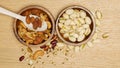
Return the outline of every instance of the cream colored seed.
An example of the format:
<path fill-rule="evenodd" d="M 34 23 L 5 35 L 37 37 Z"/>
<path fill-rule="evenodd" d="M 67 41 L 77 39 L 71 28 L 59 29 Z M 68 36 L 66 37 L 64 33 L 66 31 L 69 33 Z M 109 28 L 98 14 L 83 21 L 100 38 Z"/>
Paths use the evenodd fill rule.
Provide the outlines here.
<path fill-rule="evenodd" d="M 80 16 L 81 18 L 85 18 L 86 16 L 86 12 L 82 10 L 80 10 Z"/>
<path fill-rule="evenodd" d="M 71 20 L 72 19 L 74 19 L 78 16 L 74 13 L 70 15 Z"/>
<path fill-rule="evenodd" d="M 78 43 L 79 42 L 81 41 L 84 40 L 85 36 L 84 34 L 83 34 L 81 35 L 77 38 Z"/>
<path fill-rule="evenodd" d="M 64 20 L 65 19 L 69 19 L 69 15 L 65 13 L 63 15 Z"/>
<path fill-rule="evenodd" d="M 33 65 L 33 61 L 31 60 L 29 60 L 29 65 Z"/>
<path fill-rule="evenodd" d="M 89 28 L 89 25 L 88 24 L 84 24 L 83 27 L 84 28 Z"/>
<path fill-rule="evenodd" d="M 107 33 L 105 33 L 101 36 L 104 38 L 110 37 L 109 36 L 109 34 Z"/>
<path fill-rule="evenodd" d="M 80 35 L 85 33 L 85 29 L 83 29 L 80 31 L 79 32 Z"/>
<path fill-rule="evenodd" d="M 67 11 L 66 9 L 66 14 L 70 15 L 73 14 L 74 10 L 72 9 L 68 9 Z"/>
<path fill-rule="evenodd" d="M 87 36 L 91 33 L 91 29 L 89 28 L 86 29 L 84 34 Z"/>
<path fill-rule="evenodd" d="M 91 24 L 91 19 L 88 17 L 86 17 L 85 20 L 86 24 Z"/>
<path fill-rule="evenodd" d="M 60 23 L 64 23 L 65 21 L 65 20 L 62 16 L 59 20 Z"/>
<path fill-rule="evenodd" d="M 73 26 L 77 24 L 75 22 L 71 20 L 70 25 Z"/>
<path fill-rule="evenodd" d="M 78 18 L 78 20 L 81 24 L 85 24 L 85 20 L 82 18 Z"/>
<path fill-rule="evenodd" d="M 62 27 L 62 29 L 60 29 L 60 33 L 65 33 L 65 31 Z"/>
<path fill-rule="evenodd" d="M 68 38 L 69 37 L 69 33 L 65 33 L 63 36 L 64 38 Z"/>
<path fill-rule="evenodd" d="M 68 20 L 66 20 L 64 24 L 66 25 L 70 25 L 71 21 L 69 18 Z"/>
<path fill-rule="evenodd" d="M 96 20 L 96 25 L 99 26 L 100 26 L 100 22 L 97 18 Z"/>
<path fill-rule="evenodd" d="M 101 19 L 102 17 L 102 13 L 98 10 L 97 9 L 96 14 L 97 19 Z"/>
<path fill-rule="evenodd" d="M 76 38 L 72 36 L 69 36 L 69 40 L 72 42 L 75 42 L 76 40 Z"/>
<path fill-rule="evenodd" d="M 74 33 L 71 33 L 70 35 L 76 38 L 78 38 L 78 34 Z"/>
<path fill-rule="evenodd" d="M 62 48 L 66 45 L 64 43 L 58 42 L 57 45 L 59 48 Z"/>
<path fill-rule="evenodd" d="M 63 26 L 63 24 L 62 23 L 58 23 L 58 25 L 61 29 Z"/>
<path fill-rule="evenodd" d="M 96 40 L 98 35 L 99 34 L 95 33 L 92 38 L 94 40 Z"/>

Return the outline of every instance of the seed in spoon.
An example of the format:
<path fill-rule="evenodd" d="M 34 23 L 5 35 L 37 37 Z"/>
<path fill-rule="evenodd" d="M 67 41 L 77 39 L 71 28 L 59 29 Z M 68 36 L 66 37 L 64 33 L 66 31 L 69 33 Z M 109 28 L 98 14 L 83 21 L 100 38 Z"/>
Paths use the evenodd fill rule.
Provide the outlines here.
<path fill-rule="evenodd" d="M 30 20 L 32 22 L 34 22 L 35 18 L 33 17 L 31 17 Z"/>
<path fill-rule="evenodd" d="M 31 22 L 31 20 L 29 16 L 26 16 L 26 20 L 27 24 L 30 24 Z"/>
<path fill-rule="evenodd" d="M 33 23 L 32 21 L 33 27 L 35 29 L 37 29 L 38 25 L 37 21 L 35 19 Z"/>
<path fill-rule="evenodd" d="M 38 18 L 35 19 L 38 24 L 38 27 L 41 27 L 42 25 L 42 21 Z"/>

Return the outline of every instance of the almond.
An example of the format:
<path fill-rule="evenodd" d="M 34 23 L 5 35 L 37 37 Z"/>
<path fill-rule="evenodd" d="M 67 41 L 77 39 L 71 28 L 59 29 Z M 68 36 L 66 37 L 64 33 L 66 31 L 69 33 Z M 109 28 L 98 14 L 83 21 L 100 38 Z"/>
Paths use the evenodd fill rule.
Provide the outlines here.
<path fill-rule="evenodd" d="M 38 25 L 38 27 L 41 27 L 42 25 L 42 21 L 38 18 L 35 19 Z"/>
<path fill-rule="evenodd" d="M 36 20 L 35 19 L 33 23 L 32 21 L 33 27 L 35 29 L 39 28 L 38 27 L 38 24 Z"/>
<path fill-rule="evenodd" d="M 30 24 L 31 22 L 29 15 L 27 17 L 26 15 L 26 20 L 27 24 Z"/>
<path fill-rule="evenodd" d="M 33 17 L 31 17 L 30 20 L 32 22 L 34 22 L 35 18 Z"/>

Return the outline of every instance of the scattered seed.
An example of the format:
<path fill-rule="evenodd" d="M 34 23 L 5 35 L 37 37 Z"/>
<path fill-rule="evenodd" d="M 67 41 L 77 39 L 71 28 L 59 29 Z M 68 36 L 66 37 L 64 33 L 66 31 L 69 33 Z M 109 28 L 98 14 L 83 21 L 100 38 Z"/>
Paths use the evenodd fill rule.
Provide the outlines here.
<path fill-rule="evenodd" d="M 101 19 L 102 17 L 102 13 L 98 10 L 95 12 L 97 19 Z"/>
<path fill-rule="evenodd" d="M 25 57 L 26 56 L 21 56 L 19 59 L 19 61 L 23 61 Z"/>
<path fill-rule="evenodd" d="M 104 33 L 102 36 L 102 38 L 108 38 L 109 36 L 109 34 L 108 33 Z"/>
<path fill-rule="evenodd" d="M 33 53 L 32 49 L 29 47 L 28 46 L 27 50 L 29 53 Z"/>

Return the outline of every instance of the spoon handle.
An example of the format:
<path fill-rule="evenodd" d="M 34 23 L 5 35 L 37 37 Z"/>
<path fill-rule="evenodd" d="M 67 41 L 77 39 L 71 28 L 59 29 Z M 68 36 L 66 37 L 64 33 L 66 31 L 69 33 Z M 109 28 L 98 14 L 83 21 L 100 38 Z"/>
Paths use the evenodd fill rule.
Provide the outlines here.
<path fill-rule="evenodd" d="M 1 7 L 0 8 L 0 13 L 13 17 L 18 19 L 21 20 L 23 19 L 23 16 L 20 15 L 10 11 Z"/>

